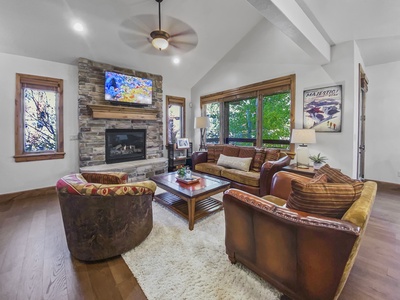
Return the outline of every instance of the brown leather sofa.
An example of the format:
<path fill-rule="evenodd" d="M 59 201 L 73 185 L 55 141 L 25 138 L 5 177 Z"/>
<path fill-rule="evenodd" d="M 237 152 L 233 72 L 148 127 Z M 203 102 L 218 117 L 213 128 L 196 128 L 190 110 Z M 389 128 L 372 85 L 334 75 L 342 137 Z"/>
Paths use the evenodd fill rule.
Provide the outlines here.
<path fill-rule="evenodd" d="M 126 183 L 128 177 L 126 173 L 84 173 L 66 175 L 58 181 L 56 185 L 68 247 L 72 255 L 79 260 L 92 261 L 106 259 L 123 253 L 140 244 L 149 234 L 153 228 L 152 201 L 156 186 L 155 182 L 149 181 Z"/>
<path fill-rule="evenodd" d="M 192 169 L 196 172 L 202 173 L 230 181 L 232 188 L 236 188 L 258 196 L 263 196 L 269 194 L 272 176 L 286 166 L 290 164 L 290 157 L 285 153 L 275 149 L 260 148 L 252 147 L 244 147 L 229 145 L 208 145 L 208 152 L 194 152 L 192 156 Z M 237 158 L 252 158 L 252 162 L 249 171 L 245 171 L 232 168 L 229 168 L 218 165 L 220 153 L 226 155 L 233 160 Z"/>
<path fill-rule="evenodd" d="M 306 183 L 312 179 L 300 175 L 281 171 L 272 176 L 271 194 L 261 198 L 236 189 L 230 189 L 225 192 L 223 200 L 226 222 L 226 251 L 232 263 L 239 262 L 255 272 L 287 296 L 293 299 L 304 299 L 311 300 L 316 299 L 325 300 L 338 298 L 348 277 L 360 246 L 360 242 L 366 227 L 376 194 L 377 186 L 375 182 L 367 181 L 364 185 L 360 198 L 354 202 L 341 219 L 329 218 L 284 207 L 291 191 L 291 182 L 293 178 Z"/>

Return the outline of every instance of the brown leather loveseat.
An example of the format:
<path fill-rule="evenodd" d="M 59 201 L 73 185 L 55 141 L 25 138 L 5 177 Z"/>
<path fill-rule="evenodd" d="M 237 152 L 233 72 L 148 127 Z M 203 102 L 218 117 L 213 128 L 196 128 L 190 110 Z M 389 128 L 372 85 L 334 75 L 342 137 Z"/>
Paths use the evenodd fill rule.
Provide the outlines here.
<path fill-rule="evenodd" d="M 208 145 L 208 152 L 195 152 L 192 156 L 192 169 L 196 172 L 208 174 L 231 182 L 231 186 L 258 196 L 263 196 L 269 194 L 272 176 L 277 172 L 290 163 L 290 157 L 285 153 L 277 149 L 260 148 L 229 145 Z"/>
<path fill-rule="evenodd" d="M 322 300 L 337 299 L 341 292 L 348 277 L 360 246 L 360 242 L 366 227 L 376 194 L 377 186 L 375 182 L 368 181 L 363 184 L 356 182 L 354 186 L 362 186 L 358 200 L 354 201 L 341 218 L 334 218 L 288 208 L 288 198 L 293 196 L 292 189 L 301 186 L 300 190 L 307 196 L 304 187 L 310 187 L 312 179 L 295 174 L 281 171 L 275 174 L 272 179 L 271 194 L 261 198 L 236 189 L 230 189 L 225 192 L 223 200 L 226 223 L 226 251 L 232 263 L 239 262 L 255 272 L 283 293 L 293 299 Z M 317 183 L 320 187 L 337 186 L 337 190 L 348 188 L 350 184 L 331 183 Z M 338 196 L 336 202 L 342 202 L 342 198 Z M 322 199 L 326 195 L 318 195 Z"/>

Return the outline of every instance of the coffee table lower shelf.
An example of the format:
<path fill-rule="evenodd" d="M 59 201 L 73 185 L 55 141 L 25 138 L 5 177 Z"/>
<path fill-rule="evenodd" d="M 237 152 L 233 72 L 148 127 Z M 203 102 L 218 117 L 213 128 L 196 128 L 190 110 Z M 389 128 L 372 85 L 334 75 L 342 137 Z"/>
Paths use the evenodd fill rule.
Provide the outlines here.
<path fill-rule="evenodd" d="M 154 200 L 177 213 L 189 221 L 188 210 L 188 203 L 177 196 L 170 193 L 166 192 L 154 196 Z M 210 197 L 203 200 L 197 201 L 195 205 L 195 210 L 194 221 L 200 219 L 218 211 L 222 210 L 223 208 L 222 202 L 219 201 Z"/>

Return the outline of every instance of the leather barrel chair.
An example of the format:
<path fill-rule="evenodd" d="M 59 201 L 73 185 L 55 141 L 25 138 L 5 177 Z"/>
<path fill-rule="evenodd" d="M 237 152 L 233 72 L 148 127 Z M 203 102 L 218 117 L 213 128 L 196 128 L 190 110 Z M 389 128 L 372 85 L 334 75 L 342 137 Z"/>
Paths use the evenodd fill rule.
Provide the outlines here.
<path fill-rule="evenodd" d="M 131 183 L 126 183 L 127 173 L 84 173 L 82 174 L 73 174 L 65 176 L 58 181 L 56 187 L 58 195 L 68 247 L 72 255 L 79 260 L 88 261 L 101 260 L 122 254 L 140 244 L 149 234 L 153 228 L 152 205 L 153 196 L 157 185 L 151 181 L 147 181 Z"/>

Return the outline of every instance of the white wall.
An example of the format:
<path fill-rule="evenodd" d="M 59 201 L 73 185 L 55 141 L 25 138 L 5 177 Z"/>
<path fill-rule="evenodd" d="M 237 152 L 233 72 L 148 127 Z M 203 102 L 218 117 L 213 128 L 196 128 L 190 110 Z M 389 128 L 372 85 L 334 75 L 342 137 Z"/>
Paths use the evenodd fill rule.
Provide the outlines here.
<path fill-rule="evenodd" d="M 224 90 L 291 74 L 296 74 L 296 91 L 295 128 L 303 128 L 303 90 L 312 88 L 337 84 L 343 84 L 343 92 L 342 133 L 317 133 L 317 143 L 309 146 L 311 154 L 321 153 L 329 158 L 328 163 L 332 166 L 341 169 L 345 174 L 355 177 L 354 162 L 354 138 L 356 130 L 353 123 L 355 111 L 354 106 L 356 85 L 354 72 L 356 47 L 353 41 L 332 47 L 332 58 L 329 64 L 321 66 L 313 62 L 311 58 L 292 41 L 266 20 L 263 20 L 243 39 L 205 76 L 192 88 L 192 100 L 196 103 L 195 112 L 196 116 L 200 115 L 199 102 L 200 96 Z M 195 140 L 199 141 L 199 134 L 196 132 Z"/>
<path fill-rule="evenodd" d="M 400 178 L 398 172 L 400 172 L 400 140 L 399 136 L 400 120 L 400 99 L 399 92 L 400 62 L 395 62 L 367 67 L 364 69 L 369 80 L 369 89 L 366 95 L 366 162 L 365 177 L 374 179 L 385 182 L 400 183 Z"/>
<path fill-rule="evenodd" d="M 0 77 L 0 95 L 1 111 L 0 126 L 1 130 L 0 137 L 1 142 L 0 159 L 0 171 L 1 175 L 0 186 L 0 194 L 2 194 L 45 187 L 54 186 L 57 180 L 66 174 L 78 171 L 78 145 L 77 140 L 70 141 L 71 135 L 77 135 L 78 131 L 78 123 L 77 92 L 78 84 L 77 67 L 69 65 L 12 55 L 0 53 L 0 69 L 3 73 Z M 14 106 L 16 79 L 16 73 L 30 74 L 49 77 L 60 78 L 64 80 L 64 150 L 66 154 L 64 159 L 15 163 L 13 156 L 15 155 L 14 127 L 14 119 L 15 113 Z"/>

